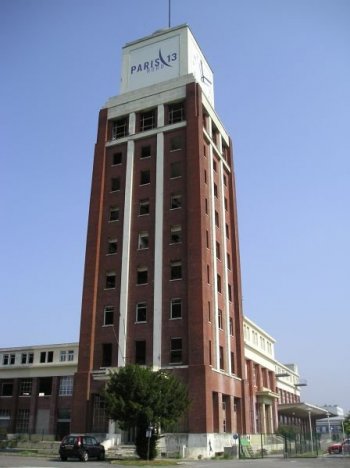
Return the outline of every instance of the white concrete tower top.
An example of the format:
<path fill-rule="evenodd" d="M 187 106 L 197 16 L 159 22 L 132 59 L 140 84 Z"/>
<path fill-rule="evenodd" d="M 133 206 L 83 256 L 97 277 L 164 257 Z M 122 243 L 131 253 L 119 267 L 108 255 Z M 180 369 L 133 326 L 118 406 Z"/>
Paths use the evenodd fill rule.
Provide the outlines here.
<path fill-rule="evenodd" d="M 126 44 L 123 48 L 122 67 L 122 76 L 120 94 L 124 93 L 190 74 L 193 74 L 196 81 L 201 85 L 202 89 L 212 106 L 214 107 L 214 80 L 213 73 L 199 46 L 187 25 L 183 25 L 158 31 L 151 35 Z"/>

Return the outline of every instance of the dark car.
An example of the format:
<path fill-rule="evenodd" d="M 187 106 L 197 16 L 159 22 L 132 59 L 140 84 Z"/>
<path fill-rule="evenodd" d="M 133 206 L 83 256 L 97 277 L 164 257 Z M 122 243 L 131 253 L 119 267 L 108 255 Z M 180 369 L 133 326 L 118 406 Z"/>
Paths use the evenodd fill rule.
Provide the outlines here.
<path fill-rule="evenodd" d="M 103 445 L 98 442 L 95 438 L 89 435 L 76 435 L 72 434 L 64 437 L 60 445 L 59 452 L 60 457 L 62 461 L 66 461 L 68 457 L 69 458 L 78 458 L 82 461 L 86 462 L 91 458 L 96 458 L 100 460 L 105 460 L 105 449 Z"/>

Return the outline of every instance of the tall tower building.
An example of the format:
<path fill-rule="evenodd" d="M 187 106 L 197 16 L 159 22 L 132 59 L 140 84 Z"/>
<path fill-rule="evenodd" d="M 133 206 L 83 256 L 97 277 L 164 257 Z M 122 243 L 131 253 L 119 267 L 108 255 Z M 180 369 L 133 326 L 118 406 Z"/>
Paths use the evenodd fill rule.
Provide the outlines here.
<path fill-rule="evenodd" d="M 215 111 L 213 73 L 189 28 L 185 25 L 161 31 L 126 45 L 123 49 L 121 91 L 119 95 L 110 99 L 100 112 L 94 160 L 87 240 L 82 308 L 78 370 L 75 378 L 72 431 L 107 432 L 107 426 L 101 394 L 110 370 L 131 363 L 172 371 L 187 384 L 191 403 L 188 414 L 178 429 L 187 434 L 189 446 L 204 435 L 206 445 L 211 434 L 232 438 L 232 432 L 249 432 L 242 329 L 241 284 L 235 190 L 231 140 Z"/>

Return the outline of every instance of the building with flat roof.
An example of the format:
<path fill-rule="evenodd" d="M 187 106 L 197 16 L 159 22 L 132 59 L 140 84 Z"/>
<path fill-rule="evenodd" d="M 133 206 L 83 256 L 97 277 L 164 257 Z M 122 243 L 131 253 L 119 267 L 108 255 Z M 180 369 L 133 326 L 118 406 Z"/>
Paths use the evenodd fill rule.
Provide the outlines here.
<path fill-rule="evenodd" d="M 78 343 L 68 343 L 66 344 L 58 344 L 0 349 L 0 427 L 3 433 L 16 434 L 26 434 L 55 437 L 59 439 L 70 431 L 70 424 L 74 376 L 77 367 L 78 353 Z"/>

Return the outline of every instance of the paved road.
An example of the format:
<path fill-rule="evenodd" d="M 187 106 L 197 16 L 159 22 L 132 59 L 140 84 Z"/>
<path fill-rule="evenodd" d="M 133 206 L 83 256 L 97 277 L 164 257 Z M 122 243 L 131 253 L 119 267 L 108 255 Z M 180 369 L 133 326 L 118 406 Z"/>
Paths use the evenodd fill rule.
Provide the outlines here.
<path fill-rule="evenodd" d="M 293 459 L 267 458 L 260 460 L 223 460 L 179 461 L 180 468 L 184 467 L 201 468 L 297 468 L 350 468 L 350 457 L 344 457 L 339 455 L 320 457 L 316 459 Z M 53 457 L 49 458 L 37 457 L 25 457 L 0 453 L 0 468 L 18 467 L 27 468 L 50 468 L 54 467 L 67 468 L 77 468 L 80 466 L 95 468 L 120 467 L 123 465 L 110 464 L 109 462 L 90 461 L 82 465 L 79 460 L 70 460 L 66 462 L 62 462 L 57 458 Z M 150 462 L 149 467 L 153 465 Z"/>

